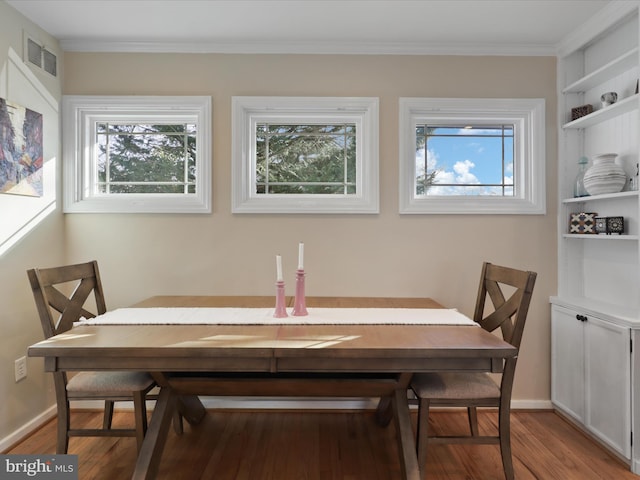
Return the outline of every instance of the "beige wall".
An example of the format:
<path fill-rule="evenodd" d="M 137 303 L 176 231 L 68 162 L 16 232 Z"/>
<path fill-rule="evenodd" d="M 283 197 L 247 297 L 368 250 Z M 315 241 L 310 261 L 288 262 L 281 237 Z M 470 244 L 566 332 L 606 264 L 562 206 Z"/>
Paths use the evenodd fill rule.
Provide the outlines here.
<path fill-rule="evenodd" d="M 0 452 L 23 433 L 23 427 L 41 414 L 55 403 L 51 376 L 44 373 L 42 359 L 28 359 L 28 377 L 16 384 L 14 377 L 14 360 L 25 355 L 28 346 L 43 339 L 43 335 L 25 272 L 29 268 L 41 265 L 55 265 L 65 261 L 63 216 L 59 207 L 26 236 L 0 257 L 0 405 Z M 59 166 L 54 165 L 59 156 L 59 129 L 58 114 L 54 105 L 45 99 L 52 97 L 55 105 L 61 96 L 60 79 L 9 60 L 9 49 L 22 58 L 24 29 L 46 43 L 48 48 L 58 55 L 58 67 L 62 66 L 62 55 L 57 49 L 57 42 L 8 6 L 4 1 L 0 1 L 0 96 L 43 114 L 44 134 L 45 175 L 52 173 L 54 177 L 59 177 Z M 20 224 L 24 225 L 44 199 L 0 195 L 0 221 L 22 215 Z M 7 238 L 3 236 L 0 240 L 0 249 Z M 44 196 L 55 197 L 55 191 Z M 51 178 L 45 178 L 46 184 Z M 50 166 L 54 171 L 48 172 Z"/>
<path fill-rule="evenodd" d="M 549 406 L 550 391 L 549 296 L 556 293 L 556 59 L 549 57 L 382 56 L 168 54 L 100 54 L 66 53 L 63 90 L 64 94 L 210 95 L 213 100 L 213 215 L 65 215 L 67 261 L 99 260 L 110 308 L 120 307 L 154 294 L 272 294 L 274 290 L 274 255 L 282 253 L 288 287 L 291 291 L 298 242 L 304 240 L 308 295 L 428 296 L 471 315 L 482 261 L 487 261 L 537 271 L 539 276 L 523 344 L 514 396 L 521 406 Z M 231 97 L 235 95 L 370 96 L 380 97 L 380 215 L 231 215 Z M 398 100 L 400 96 L 546 98 L 547 215 L 422 215 L 402 216 L 398 214 Z"/>

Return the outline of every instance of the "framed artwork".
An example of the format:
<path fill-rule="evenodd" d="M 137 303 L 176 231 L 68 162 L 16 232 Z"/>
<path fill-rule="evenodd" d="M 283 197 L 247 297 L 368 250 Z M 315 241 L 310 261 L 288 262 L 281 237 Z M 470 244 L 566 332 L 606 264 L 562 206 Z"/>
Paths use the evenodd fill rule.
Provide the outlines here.
<path fill-rule="evenodd" d="M 0 193 L 33 196 L 43 196 L 43 191 L 42 175 L 43 171 L 43 119 L 42 114 L 0 98 Z"/>

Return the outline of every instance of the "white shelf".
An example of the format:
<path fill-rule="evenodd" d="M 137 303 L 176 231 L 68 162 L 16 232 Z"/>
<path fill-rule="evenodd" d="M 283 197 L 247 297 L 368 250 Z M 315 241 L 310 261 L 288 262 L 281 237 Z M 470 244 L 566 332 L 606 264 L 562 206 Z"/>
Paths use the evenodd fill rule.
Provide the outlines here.
<path fill-rule="evenodd" d="M 640 96 L 638 93 L 619 101 L 607 107 L 606 107 L 567 123 L 563 125 L 562 129 L 580 129 L 595 125 L 610 119 L 638 109 L 638 100 Z"/>
<path fill-rule="evenodd" d="M 570 198 L 562 200 L 563 204 L 585 203 L 590 202 L 604 200 L 618 199 L 628 197 L 638 197 L 640 192 L 636 191 L 625 191 L 616 193 L 595 195 L 582 197 Z"/>
<path fill-rule="evenodd" d="M 563 94 L 570 93 L 580 93 L 597 86 L 610 78 L 614 77 L 638 65 L 639 59 L 639 49 L 636 47 L 617 58 L 600 68 L 583 77 L 575 82 L 567 86 L 562 92 Z"/>
<path fill-rule="evenodd" d="M 605 234 L 570 234 L 564 233 L 562 238 L 577 239 L 600 240 L 616 240 L 620 241 L 629 240 L 637 241 L 640 237 L 638 235 L 634 235 L 622 234 L 623 235 L 613 234 L 609 235 Z"/>

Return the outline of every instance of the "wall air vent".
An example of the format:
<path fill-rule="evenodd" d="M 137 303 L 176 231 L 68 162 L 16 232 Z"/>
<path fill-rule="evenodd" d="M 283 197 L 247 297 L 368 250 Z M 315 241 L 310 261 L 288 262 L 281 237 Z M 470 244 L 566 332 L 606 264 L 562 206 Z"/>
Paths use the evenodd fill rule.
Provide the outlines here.
<path fill-rule="evenodd" d="M 57 57 L 52 53 L 45 49 L 43 49 L 43 67 L 45 71 L 54 76 L 57 76 Z"/>
<path fill-rule="evenodd" d="M 26 61 L 54 76 L 57 76 L 57 58 L 55 54 L 48 50 L 46 48 L 43 44 L 26 34 L 25 35 L 25 53 Z"/>
<path fill-rule="evenodd" d="M 27 58 L 29 62 L 38 67 L 42 68 L 42 47 L 31 39 L 29 37 L 27 40 Z"/>

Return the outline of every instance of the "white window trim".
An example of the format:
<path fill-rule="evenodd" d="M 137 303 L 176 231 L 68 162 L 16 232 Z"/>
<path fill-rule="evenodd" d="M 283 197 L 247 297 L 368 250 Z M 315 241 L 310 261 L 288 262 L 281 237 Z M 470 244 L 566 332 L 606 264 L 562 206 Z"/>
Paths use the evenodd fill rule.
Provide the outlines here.
<path fill-rule="evenodd" d="M 63 96 L 63 212 L 68 213 L 211 213 L 211 98 L 207 96 Z M 95 122 L 105 118 L 111 119 L 115 117 L 138 119 L 146 115 L 157 117 L 166 116 L 168 120 L 183 121 L 197 119 L 196 148 L 196 193 L 192 195 L 178 194 L 127 194 L 107 195 L 91 194 L 90 182 L 93 146 L 90 140 L 93 136 Z"/>
<path fill-rule="evenodd" d="M 401 214 L 546 214 L 545 159 L 545 99 L 514 99 L 412 98 L 399 98 L 399 136 L 400 140 L 399 151 L 400 160 L 399 209 Z M 516 190 L 514 197 L 465 196 L 415 196 L 415 166 L 416 124 L 440 123 L 444 121 L 451 124 L 490 123 L 514 124 L 514 183 Z"/>
<path fill-rule="evenodd" d="M 377 97 L 232 97 L 232 213 L 307 213 L 374 214 L 379 212 L 378 121 L 379 102 Z M 259 195 L 255 193 L 255 124 L 267 121 L 316 122 L 324 119 L 328 124 L 339 120 L 357 123 L 357 140 L 360 148 L 357 156 L 356 195 L 301 195 L 281 194 Z"/>

